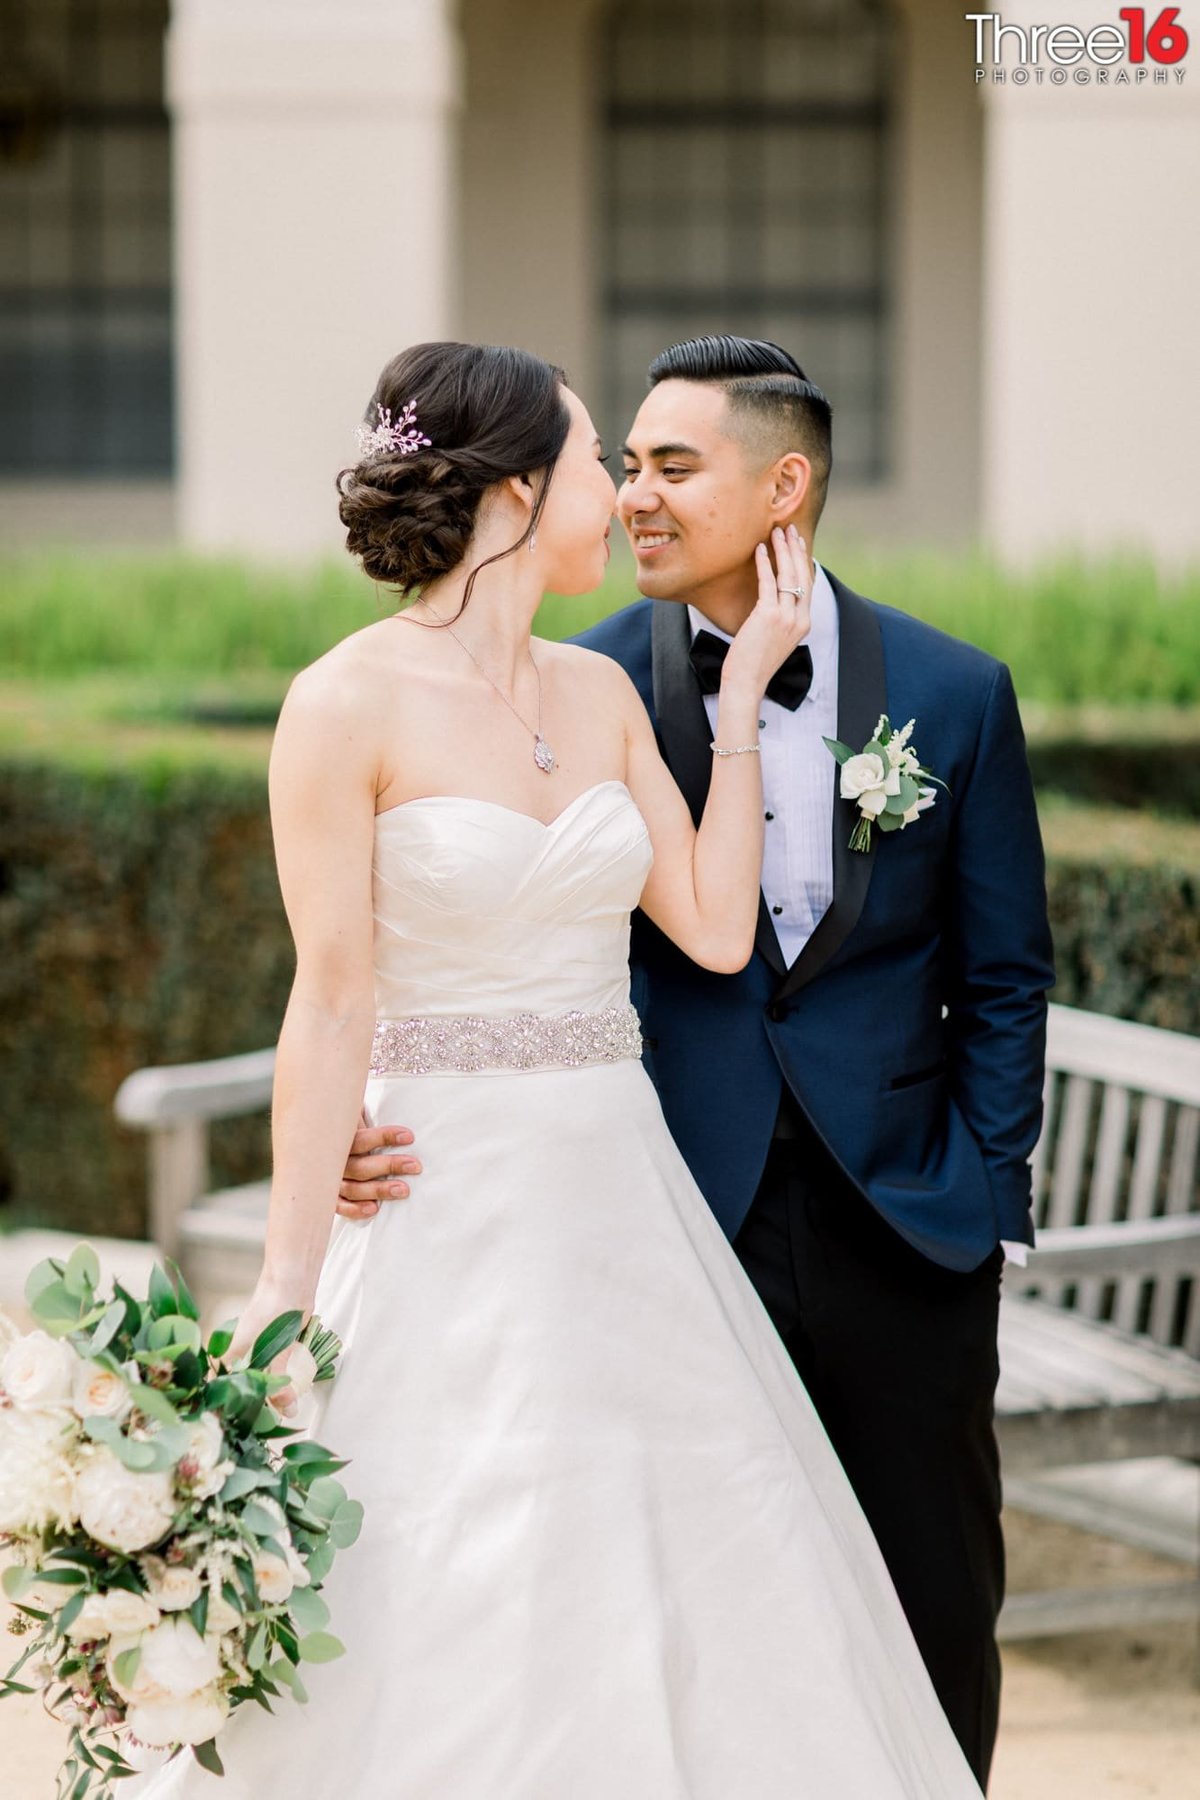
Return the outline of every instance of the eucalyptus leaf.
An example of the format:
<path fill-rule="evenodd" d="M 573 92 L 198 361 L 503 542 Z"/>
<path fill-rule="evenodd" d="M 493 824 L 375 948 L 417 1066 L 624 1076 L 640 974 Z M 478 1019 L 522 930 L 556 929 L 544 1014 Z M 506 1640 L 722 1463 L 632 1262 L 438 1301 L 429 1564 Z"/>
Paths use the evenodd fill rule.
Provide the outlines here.
<path fill-rule="evenodd" d="M 130 1389 L 135 1406 L 147 1417 L 165 1425 L 177 1425 L 181 1423 L 179 1412 L 164 1393 L 146 1383 L 133 1383 Z"/>
<path fill-rule="evenodd" d="M 311 1581 L 314 1585 L 322 1582 L 331 1569 L 334 1561 L 335 1546 L 327 1541 L 312 1550 L 304 1560 Z"/>
<path fill-rule="evenodd" d="M 17 1601 L 37 1580 L 36 1572 L 20 1565 L 10 1564 L 3 1571 L 0 1581 L 3 1591 L 8 1598 Z"/>
<path fill-rule="evenodd" d="M 274 1538 L 280 1529 L 279 1521 L 273 1514 L 252 1500 L 248 1502 L 239 1515 L 241 1522 L 259 1538 Z"/>
<path fill-rule="evenodd" d="M 236 1321 L 231 1321 L 213 1330 L 208 1340 L 207 1348 L 210 1356 L 217 1359 L 225 1355 L 231 1346 L 236 1328 Z"/>
<path fill-rule="evenodd" d="M 149 1328 L 147 1340 L 150 1350 L 181 1349 L 199 1351 L 202 1345 L 202 1335 L 198 1323 L 184 1314 L 176 1312 L 158 1315 Z"/>
<path fill-rule="evenodd" d="M 126 1310 L 123 1302 L 114 1299 L 105 1309 L 101 1319 L 92 1336 L 90 1347 L 92 1356 L 96 1357 L 111 1344 L 124 1325 Z"/>
<path fill-rule="evenodd" d="M 327 1624 L 330 1617 L 329 1608 L 322 1596 L 311 1587 L 294 1588 L 287 1602 L 289 1612 L 301 1628 L 306 1631 L 315 1631 Z"/>
<path fill-rule="evenodd" d="M 332 1519 L 338 1508 L 348 1497 L 345 1488 L 336 1480 L 330 1477 L 322 1477 L 312 1483 L 308 1492 L 308 1506 L 320 1516 L 326 1519 Z"/>
<path fill-rule="evenodd" d="M 25 1281 L 24 1292 L 27 1303 L 32 1308 L 41 1293 L 61 1280 L 64 1272 L 64 1265 L 56 1259 L 43 1259 L 31 1269 Z"/>
<path fill-rule="evenodd" d="M 237 1467 L 231 1473 L 220 1491 L 219 1498 L 223 1504 L 228 1504 L 259 1488 L 274 1485 L 276 1478 L 271 1470 L 257 1470 L 245 1467 Z"/>
<path fill-rule="evenodd" d="M 246 1648 L 245 1657 L 247 1666 L 252 1670 L 261 1670 L 265 1660 L 268 1644 L 268 1629 L 266 1621 L 260 1621 L 251 1632 Z"/>
<path fill-rule="evenodd" d="M 81 1243 L 70 1254 L 64 1272 L 64 1283 L 70 1293 L 81 1299 L 90 1299 L 100 1282 L 100 1264 L 95 1251 L 89 1244 Z"/>
<path fill-rule="evenodd" d="M 363 1519 L 363 1507 L 360 1501 L 348 1500 L 340 1505 L 330 1524 L 330 1538 L 337 1549 L 347 1548 L 357 1540 L 361 1530 Z"/>
<path fill-rule="evenodd" d="M 113 1672 L 117 1681 L 125 1686 L 131 1685 L 139 1667 L 142 1653 L 140 1646 L 136 1645 L 119 1653 L 113 1661 Z"/>
<path fill-rule="evenodd" d="M 74 1622 L 81 1611 L 88 1597 L 88 1590 L 80 1589 L 69 1598 L 59 1612 L 57 1628 L 60 1634 L 64 1634 Z"/>
<path fill-rule="evenodd" d="M 43 1287 L 35 1299 L 30 1302 L 30 1308 L 38 1322 L 47 1326 L 66 1321 L 73 1327 L 79 1320 L 81 1314 L 80 1299 L 71 1294 L 63 1280 L 59 1279 Z"/>
<path fill-rule="evenodd" d="M 323 1663 L 335 1660 L 345 1654 L 345 1648 L 341 1641 L 330 1633 L 319 1631 L 310 1633 L 299 1640 L 299 1651 L 301 1660 L 314 1663 Z"/>
<path fill-rule="evenodd" d="M 839 765 L 845 763 L 855 754 L 851 748 L 840 741 L 824 737 L 823 741 Z"/>

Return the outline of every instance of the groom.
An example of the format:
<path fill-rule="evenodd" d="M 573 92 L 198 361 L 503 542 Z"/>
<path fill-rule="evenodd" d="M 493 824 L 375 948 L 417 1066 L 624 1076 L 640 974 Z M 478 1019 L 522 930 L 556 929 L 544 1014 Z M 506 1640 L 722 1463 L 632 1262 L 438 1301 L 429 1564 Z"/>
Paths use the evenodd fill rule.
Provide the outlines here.
<path fill-rule="evenodd" d="M 775 1323 L 867 1514 L 948 1717 L 983 1786 L 994 1746 L 1000 1687 L 994 1627 L 1004 1588 L 1000 1482 L 992 1418 L 1002 1240 L 1031 1242 L 1029 1157 L 1040 1126 L 1046 991 L 1053 979 L 1040 839 L 1014 691 L 1004 665 L 904 614 L 862 598 L 814 561 L 811 636 L 772 684 L 760 713 L 766 840 L 756 954 L 736 976 L 700 970 L 638 913 L 632 943 L 632 997 L 642 1017 L 647 1059 L 671 1132 Z M 618 506 L 638 563 L 641 598 L 578 640 L 616 659 L 634 680 L 697 821 L 706 799 L 722 650 L 755 604 L 754 545 L 793 520 L 812 550 L 831 471 L 830 405 L 789 354 L 768 343 L 721 336 L 674 345 L 651 364 L 650 391 L 630 429 Z M 902 830 L 871 829 L 869 849 L 851 850 L 857 803 L 840 797 L 829 737 L 862 751 L 885 712 L 897 729 L 913 718 L 912 746 L 946 788 Z M 342 1190 L 346 1210 L 394 1191 L 382 1176 L 405 1161 L 375 1155 L 386 1135 L 360 1131 Z"/>

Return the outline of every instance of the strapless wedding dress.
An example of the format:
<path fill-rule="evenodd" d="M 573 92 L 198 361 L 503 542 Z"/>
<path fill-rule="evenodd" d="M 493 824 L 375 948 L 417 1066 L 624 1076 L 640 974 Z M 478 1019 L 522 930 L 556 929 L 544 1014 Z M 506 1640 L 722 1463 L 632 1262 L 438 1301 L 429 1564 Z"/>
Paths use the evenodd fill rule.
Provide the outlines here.
<path fill-rule="evenodd" d="M 549 825 L 495 803 L 445 796 L 412 800 L 377 817 L 373 881 L 378 1028 L 365 1109 L 372 1122 L 410 1125 L 425 1169 L 408 1200 L 386 1204 L 370 1222 L 336 1221 L 316 1307 L 345 1342 L 344 1358 L 313 1433 L 352 1460 L 342 1480 L 366 1508 L 362 1538 L 337 1561 L 324 1590 L 346 1657 L 306 1670 L 309 1705 L 282 1700 L 274 1717 L 245 1707 L 218 1739 L 228 1776 L 218 1787 L 189 1754 L 126 1789 L 153 1800 L 346 1800 L 978 1800 L 979 1791 L 939 1707 L 874 1541 L 809 1400 L 766 1314 L 670 1138 L 628 1014 L 628 924 L 652 859 L 644 823 L 626 787 L 612 780 L 588 788 Z"/>

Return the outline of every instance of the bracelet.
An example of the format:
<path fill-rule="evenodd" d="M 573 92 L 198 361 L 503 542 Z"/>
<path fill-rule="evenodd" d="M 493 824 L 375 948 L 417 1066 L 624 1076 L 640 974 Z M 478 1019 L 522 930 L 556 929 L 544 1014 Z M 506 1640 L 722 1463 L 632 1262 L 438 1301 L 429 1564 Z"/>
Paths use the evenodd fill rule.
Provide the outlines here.
<path fill-rule="evenodd" d="M 761 746 L 757 743 L 730 748 L 723 748 L 712 742 L 708 748 L 718 757 L 727 757 L 750 753 L 760 753 Z"/>

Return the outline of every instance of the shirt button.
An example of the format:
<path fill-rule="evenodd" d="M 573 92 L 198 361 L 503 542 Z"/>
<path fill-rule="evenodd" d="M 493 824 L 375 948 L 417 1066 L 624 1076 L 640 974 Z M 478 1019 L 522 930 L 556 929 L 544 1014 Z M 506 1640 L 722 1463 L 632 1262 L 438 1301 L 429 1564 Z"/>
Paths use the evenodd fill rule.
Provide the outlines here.
<path fill-rule="evenodd" d="M 783 907 L 780 905 L 774 905 L 772 908 L 772 913 L 777 916 L 781 915 L 783 911 Z"/>
<path fill-rule="evenodd" d="M 760 729 L 766 729 L 766 720 L 759 718 L 758 725 Z"/>
<path fill-rule="evenodd" d="M 767 810 L 764 815 L 766 822 L 772 822 L 775 816 L 773 812 Z"/>

